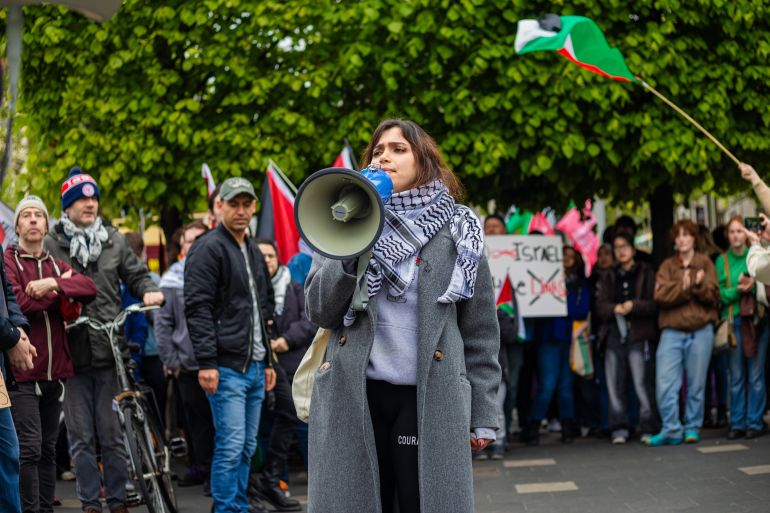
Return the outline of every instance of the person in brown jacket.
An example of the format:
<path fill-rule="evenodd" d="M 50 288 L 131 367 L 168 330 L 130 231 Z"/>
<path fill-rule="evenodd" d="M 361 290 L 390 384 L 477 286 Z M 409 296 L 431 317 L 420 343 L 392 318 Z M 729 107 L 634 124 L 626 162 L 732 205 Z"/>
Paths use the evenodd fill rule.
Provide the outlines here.
<path fill-rule="evenodd" d="M 676 245 L 676 254 L 663 262 L 657 274 L 655 297 L 660 309 L 658 322 L 662 332 L 656 355 L 656 395 L 663 426 L 659 433 L 647 439 L 648 446 L 675 445 L 682 442 L 695 443 L 700 440 L 699 432 L 704 418 L 705 384 L 710 358 L 713 350 L 714 324 L 718 318 L 719 290 L 715 267 L 709 257 L 695 250 L 695 243 L 698 232 L 698 226 L 690 220 L 680 220 L 671 228 L 670 235 Z M 679 410 L 679 398 L 684 370 L 687 377 L 687 393 L 684 427 L 680 421 Z"/>
<path fill-rule="evenodd" d="M 643 441 L 658 431 L 659 425 L 654 398 L 654 365 L 652 352 L 658 337 L 657 322 L 657 305 L 654 299 L 655 283 L 655 272 L 646 262 L 636 262 L 633 236 L 627 233 L 618 233 L 613 238 L 612 244 L 616 263 L 614 267 L 601 275 L 597 288 L 597 315 L 603 321 L 599 338 L 605 342 L 605 368 L 609 400 L 609 422 L 613 444 L 624 444 L 629 436 L 626 384 L 629 372 L 639 401 L 640 413 L 640 430 Z"/>

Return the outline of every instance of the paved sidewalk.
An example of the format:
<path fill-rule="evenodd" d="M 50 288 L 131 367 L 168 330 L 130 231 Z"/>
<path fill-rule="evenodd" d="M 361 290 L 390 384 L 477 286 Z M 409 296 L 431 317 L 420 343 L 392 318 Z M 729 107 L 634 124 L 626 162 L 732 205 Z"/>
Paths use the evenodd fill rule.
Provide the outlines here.
<path fill-rule="evenodd" d="M 541 445 L 537 447 L 515 446 L 502 461 L 476 462 L 474 466 L 477 513 L 624 513 L 628 512 L 649 513 L 687 512 L 710 513 L 770 513 L 770 435 L 754 440 L 726 441 L 723 430 L 704 431 L 704 439 L 700 444 L 648 449 L 635 440 L 623 446 L 612 446 L 608 440 L 579 439 L 570 445 L 561 445 L 556 435 L 543 435 Z M 208 513 L 211 501 L 202 496 L 201 487 L 179 488 L 179 513 Z M 75 513 L 79 511 L 73 483 L 58 482 L 57 492 L 65 501 L 64 508 L 57 508 L 57 512 Z M 292 486 L 293 496 L 306 503 L 306 480 L 304 476 L 294 476 Z M 144 513 L 147 508 L 137 507 L 131 510 Z"/>

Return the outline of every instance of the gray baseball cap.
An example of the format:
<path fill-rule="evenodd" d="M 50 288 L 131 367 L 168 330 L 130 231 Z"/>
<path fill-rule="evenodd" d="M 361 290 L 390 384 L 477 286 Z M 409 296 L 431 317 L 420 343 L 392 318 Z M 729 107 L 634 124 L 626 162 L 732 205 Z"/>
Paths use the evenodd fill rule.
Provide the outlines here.
<path fill-rule="evenodd" d="M 220 191 L 220 196 L 223 201 L 227 201 L 241 194 L 246 194 L 257 200 L 257 197 L 252 184 L 247 179 L 239 177 L 235 177 L 233 178 L 229 178 L 223 182 Z"/>

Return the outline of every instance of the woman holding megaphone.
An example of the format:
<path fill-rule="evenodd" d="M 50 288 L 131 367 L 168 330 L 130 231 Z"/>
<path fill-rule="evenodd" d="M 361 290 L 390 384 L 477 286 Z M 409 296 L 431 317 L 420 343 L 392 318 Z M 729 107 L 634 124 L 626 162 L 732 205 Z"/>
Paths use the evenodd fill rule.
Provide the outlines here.
<path fill-rule="evenodd" d="M 483 251 L 483 229 L 471 209 L 455 202 L 462 197 L 462 184 L 441 158 L 436 142 L 413 121 L 390 119 L 378 125 L 362 159 L 366 167 L 380 167 L 391 179 L 394 192 L 384 202 L 384 228 L 363 261 L 326 258 L 316 253 L 306 284 L 306 307 L 310 321 L 332 331 L 323 362 L 316 375 L 309 421 L 309 512 L 314 513 L 393 512 L 397 503 L 399 513 L 473 513 L 471 449 L 480 450 L 494 440 L 498 419 L 496 396 L 502 373 L 498 364 L 499 338 L 491 273 Z M 356 307 L 355 294 L 365 290 L 364 308 Z"/>

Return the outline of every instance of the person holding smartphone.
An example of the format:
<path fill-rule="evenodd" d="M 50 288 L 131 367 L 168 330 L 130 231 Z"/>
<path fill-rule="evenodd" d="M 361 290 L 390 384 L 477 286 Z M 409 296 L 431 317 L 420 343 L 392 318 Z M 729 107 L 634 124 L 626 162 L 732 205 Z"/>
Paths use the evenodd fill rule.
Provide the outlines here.
<path fill-rule="evenodd" d="M 759 214 L 761 220 L 762 230 L 758 232 L 744 228 L 750 248 L 747 257 L 747 268 L 749 275 L 757 281 L 764 284 L 770 285 L 770 249 L 766 248 L 762 245 L 762 241 L 766 242 L 770 241 L 770 219 L 764 214 Z"/>
<path fill-rule="evenodd" d="M 770 332 L 759 325 L 756 330 L 757 338 L 744 336 L 741 324 L 754 321 L 750 318 L 742 318 L 740 304 L 743 296 L 756 294 L 755 280 L 748 274 L 747 258 L 749 251 L 746 244 L 749 233 L 756 233 L 757 223 L 754 219 L 736 216 L 731 219 L 726 228 L 726 234 L 730 243 L 730 249 L 715 261 L 720 289 L 720 299 L 722 306 L 721 317 L 732 322 L 736 339 L 736 346 L 729 351 L 730 428 L 726 437 L 731 440 L 743 437 L 754 438 L 760 435 L 764 430 L 763 416 L 766 400 L 764 377 L 764 361 Z M 767 325 L 767 319 L 763 318 L 761 322 Z M 749 386 L 746 393 L 747 381 Z"/>

